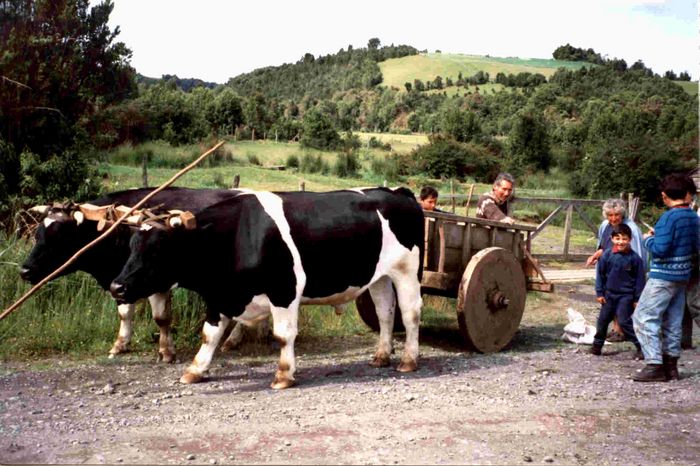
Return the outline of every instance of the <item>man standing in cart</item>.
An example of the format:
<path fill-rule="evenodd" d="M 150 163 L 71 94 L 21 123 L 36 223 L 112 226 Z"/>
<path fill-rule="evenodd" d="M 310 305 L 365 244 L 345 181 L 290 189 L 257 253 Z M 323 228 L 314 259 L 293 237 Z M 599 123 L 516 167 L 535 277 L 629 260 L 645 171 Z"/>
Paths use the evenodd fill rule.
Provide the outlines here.
<path fill-rule="evenodd" d="M 514 189 L 515 179 L 511 174 L 504 172 L 500 172 L 496 178 L 491 192 L 483 194 L 478 200 L 476 210 L 476 217 L 511 224 L 515 223 L 515 220 L 509 216 L 509 201 L 512 197 Z"/>

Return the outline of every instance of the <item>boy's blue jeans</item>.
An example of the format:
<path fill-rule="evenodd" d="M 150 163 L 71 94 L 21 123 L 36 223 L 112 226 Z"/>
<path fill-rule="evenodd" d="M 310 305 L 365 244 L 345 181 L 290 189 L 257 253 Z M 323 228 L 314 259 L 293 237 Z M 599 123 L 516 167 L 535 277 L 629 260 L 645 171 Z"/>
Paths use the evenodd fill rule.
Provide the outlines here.
<path fill-rule="evenodd" d="M 673 282 L 649 277 L 647 281 L 633 316 L 634 329 L 642 349 L 647 364 L 662 364 L 662 355 L 666 354 L 673 357 L 679 357 L 682 323 L 685 301 L 685 290 L 687 282 Z"/>
<path fill-rule="evenodd" d="M 632 319 L 632 313 L 634 312 L 633 303 L 633 294 L 619 294 L 606 291 L 605 296 L 606 302 L 602 305 L 597 322 L 593 345 L 603 347 L 606 338 L 609 325 L 617 315 L 618 323 L 622 329 L 627 340 L 638 346 L 639 344 L 633 328 Z"/>

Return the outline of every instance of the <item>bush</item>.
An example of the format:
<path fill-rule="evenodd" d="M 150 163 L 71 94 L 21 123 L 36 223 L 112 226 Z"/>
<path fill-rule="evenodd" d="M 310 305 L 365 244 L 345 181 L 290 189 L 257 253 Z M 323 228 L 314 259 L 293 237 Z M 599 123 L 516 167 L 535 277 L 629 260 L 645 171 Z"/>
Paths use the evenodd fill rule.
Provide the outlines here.
<path fill-rule="evenodd" d="M 360 164 L 356 152 L 346 152 L 338 154 L 332 171 L 335 176 L 342 178 L 350 178 L 357 177 Z"/>
<path fill-rule="evenodd" d="M 306 173 L 315 173 L 328 174 L 330 171 L 330 167 L 328 163 L 319 155 L 315 156 L 307 153 L 303 157 L 300 164 L 300 171 Z"/>
<path fill-rule="evenodd" d="M 302 126 L 302 134 L 300 140 L 300 144 L 304 147 L 315 148 L 321 150 L 334 150 L 341 146 L 341 139 L 338 133 L 334 127 L 329 117 L 315 108 L 308 111 L 304 116 Z"/>
<path fill-rule="evenodd" d="M 376 148 L 381 150 L 390 151 L 391 149 L 391 144 L 389 143 L 384 143 L 376 138 L 377 137 L 372 136 L 369 140 L 367 145 L 371 148 Z"/>
<path fill-rule="evenodd" d="M 246 155 L 248 162 L 252 165 L 260 166 L 262 165 L 259 159 L 256 154 L 249 153 Z"/>
<path fill-rule="evenodd" d="M 20 188 L 23 199 L 28 203 L 49 202 L 65 199 L 80 201 L 95 197 L 100 193 L 100 185 L 96 181 L 99 177 L 96 169 L 88 163 L 87 159 L 72 151 L 67 151 L 60 156 L 54 155 L 44 161 L 40 160 L 38 156 L 25 150 L 20 156 L 21 166 L 21 175 Z"/>
<path fill-rule="evenodd" d="M 288 156 L 285 164 L 287 168 L 294 168 L 298 169 L 300 165 L 299 157 L 294 154 L 292 154 Z"/>
<path fill-rule="evenodd" d="M 417 174 L 423 172 L 434 178 L 442 177 L 463 179 L 468 175 L 479 181 L 488 182 L 492 180 L 502 168 L 500 160 L 484 146 L 472 143 L 460 143 L 451 138 L 439 135 L 430 137 L 430 143 L 414 150 L 410 155 L 415 164 L 409 170 L 411 174 Z"/>
<path fill-rule="evenodd" d="M 390 182 L 398 182 L 399 178 L 402 173 L 402 168 L 401 157 L 394 155 L 386 155 L 382 158 L 373 157 L 370 169 L 373 174 L 381 178 Z"/>

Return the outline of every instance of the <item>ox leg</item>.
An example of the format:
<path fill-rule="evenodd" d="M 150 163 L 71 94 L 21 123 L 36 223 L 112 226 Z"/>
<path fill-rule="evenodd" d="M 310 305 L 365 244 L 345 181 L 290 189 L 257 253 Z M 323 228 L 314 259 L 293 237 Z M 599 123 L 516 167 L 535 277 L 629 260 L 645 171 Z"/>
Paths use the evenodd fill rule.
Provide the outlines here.
<path fill-rule="evenodd" d="M 170 292 L 165 293 L 158 293 L 153 295 L 148 298 L 151 307 L 153 319 L 160 329 L 159 336 L 159 341 L 158 360 L 167 363 L 171 363 L 175 362 L 175 350 L 173 342 L 171 330 L 172 316 L 172 297 Z"/>
<path fill-rule="evenodd" d="M 390 355 L 392 352 L 392 335 L 394 323 L 395 307 L 395 298 L 389 277 L 382 277 L 369 287 L 370 295 L 374 303 L 380 328 L 378 348 L 370 365 L 374 367 L 385 367 L 390 365 Z"/>
<path fill-rule="evenodd" d="M 398 303 L 401 310 L 403 323 L 406 330 L 406 337 L 404 349 L 399 366 L 396 369 L 401 372 L 409 372 L 417 370 L 417 363 L 419 352 L 419 329 L 422 304 L 422 300 L 420 290 L 420 283 L 417 278 L 417 272 L 402 274 L 397 277 L 391 277 L 396 289 L 398 299 Z M 415 261 L 410 262 L 416 262 L 415 270 L 417 270 L 418 259 L 416 257 Z"/>
<path fill-rule="evenodd" d="M 295 363 L 294 344 L 298 331 L 298 304 L 293 304 L 288 308 L 271 307 L 273 319 L 273 333 L 280 345 L 280 358 L 274 381 L 270 384 L 273 389 L 282 389 L 290 387 L 294 384 Z"/>
<path fill-rule="evenodd" d="M 109 352 L 109 358 L 113 358 L 118 354 L 126 352 L 131 339 L 133 327 L 133 318 L 135 310 L 135 304 L 123 304 L 118 306 L 118 312 L 120 320 L 120 326 L 118 336 Z"/>
<path fill-rule="evenodd" d="M 232 350 L 239 346 L 243 340 L 246 328 L 243 324 L 239 322 L 235 322 L 234 327 L 225 341 L 222 345 L 221 350 L 223 352 L 227 352 Z"/>
<path fill-rule="evenodd" d="M 179 382 L 187 384 L 200 382 L 203 378 L 209 368 L 214 353 L 230 321 L 229 318 L 221 314 L 220 319 L 217 325 L 212 325 L 205 321 L 202 332 L 203 338 L 203 343 L 193 361 L 188 367 L 181 378 Z"/>
<path fill-rule="evenodd" d="M 245 335 L 251 333 L 250 329 L 259 329 L 256 333 L 257 337 L 269 334 L 269 328 L 268 319 L 270 315 L 270 302 L 266 295 L 258 295 L 248 304 L 241 315 L 234 318 L 236 324 L 226 340 L 222 346 L 222 351 L 230 351 L 239 345 L 242 341 Z"/>

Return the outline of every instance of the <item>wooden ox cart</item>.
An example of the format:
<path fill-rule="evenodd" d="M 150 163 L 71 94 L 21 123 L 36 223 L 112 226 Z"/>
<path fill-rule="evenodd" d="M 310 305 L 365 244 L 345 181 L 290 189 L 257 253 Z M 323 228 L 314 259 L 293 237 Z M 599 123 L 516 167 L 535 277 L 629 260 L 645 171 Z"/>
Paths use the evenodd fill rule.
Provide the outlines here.
<path fill-rule="evenodd" d="M 537 227 L 517 224 L 511 225 L 499 222 L 436 212 L 425 212 L 425 251 L 421 284 L 423 293 L 457 298 L 456 309 L 460 330 L 468 346 L 482 352 L 494 352 L 500 350 L 510 342 L 519 327 L 524 309 L 527 290 L 552 291 L 552 284 L 536 276 L 542 276 L 541 271 L 530 254 L 530 235 Z M 365 323 L 376 331 L 380 328 L 370 294 L 366 292 L 356 300 L 358 312 Z M 399 316 L 395 322 L 395 331 L 404 329 Z"/>

